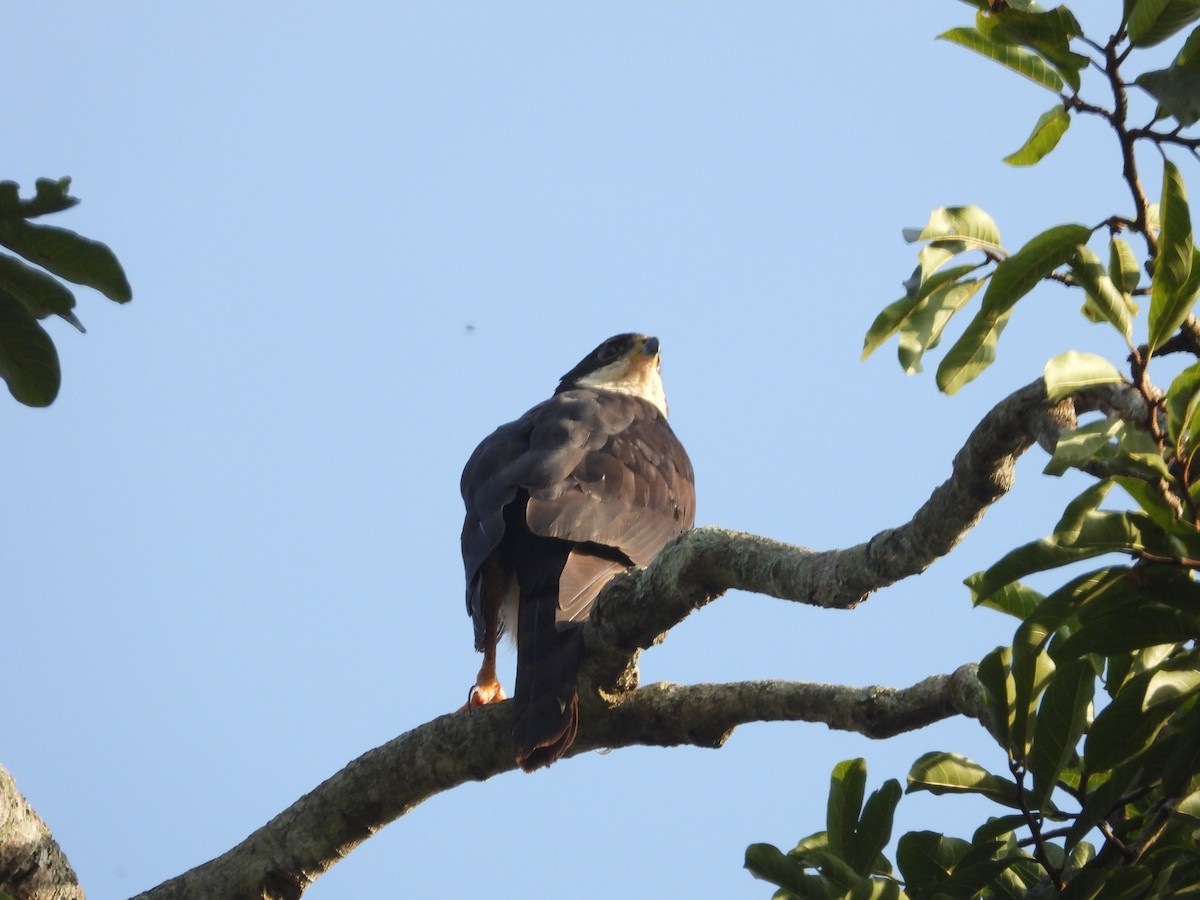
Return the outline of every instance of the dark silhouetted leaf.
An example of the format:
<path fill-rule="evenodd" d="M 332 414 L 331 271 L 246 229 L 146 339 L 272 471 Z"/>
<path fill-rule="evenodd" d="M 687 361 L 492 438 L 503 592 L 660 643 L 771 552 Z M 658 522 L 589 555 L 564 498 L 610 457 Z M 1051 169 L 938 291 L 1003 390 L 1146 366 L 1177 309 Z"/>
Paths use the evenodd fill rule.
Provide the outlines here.
<path fill-rule="evenodd" d="M 119 302 L 126 302 L 131 299 L 131 290 L 123 270 L 112 251 L 105 244 L 85 238 L 70 230 L 51 226 L 30 224 L 20 219 L 0 218 L 0 244 L 64 279 L 96 289 L 110 299 Z"/>
<path fill-rule="evenodd" d="M 929 831 L 914 831 L 902 835 L 897 846 L 897 864 L 906 882 L 924 891 L 945 880 L 970 850 L 971 845 L 966 841 Z"/>
<path fill-rule="evenodd" d="M 6 254 L 0 254 L 0 288 L 5 289 L 24 304 L 33 315 L 40 319 L 52 314 L 62 317 L 80 330 L 84 330 L 73 312 L 75 298 L 71 291 L 56 279 Z"/>
<path fill-rule="evenodd" d="M 770 844 L 758 843 L 749 846 L 746 851 L 744 865 L 754 877 L 774 884 L 805 900 L 830 900 L 834 896 L 819 876 L 807 874 L 802 864 L 783 853 Z"/>
<path fill-rule="evenodd" d="M 6 291 L 0 290 L 0 373 L 13 397 L 21 403 L 33 407 L 47 407 L 56 397 L 60 386 L 61 376 L 57 352 L 50 338 L 22 303 Z"/>

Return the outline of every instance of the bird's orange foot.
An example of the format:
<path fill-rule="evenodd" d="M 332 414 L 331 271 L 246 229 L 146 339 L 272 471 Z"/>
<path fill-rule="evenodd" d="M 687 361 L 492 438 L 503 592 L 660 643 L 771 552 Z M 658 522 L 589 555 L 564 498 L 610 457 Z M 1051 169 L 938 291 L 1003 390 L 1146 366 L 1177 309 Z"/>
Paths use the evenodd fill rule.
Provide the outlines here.
<path fill-rule="evenodd" d="M 492 680 L 475 684 L 471 689 L 468 700 L 458 711 L 469 710 L 489 704 L 502 701 L 507 699 L 502 687 L 498 680 Z"/>

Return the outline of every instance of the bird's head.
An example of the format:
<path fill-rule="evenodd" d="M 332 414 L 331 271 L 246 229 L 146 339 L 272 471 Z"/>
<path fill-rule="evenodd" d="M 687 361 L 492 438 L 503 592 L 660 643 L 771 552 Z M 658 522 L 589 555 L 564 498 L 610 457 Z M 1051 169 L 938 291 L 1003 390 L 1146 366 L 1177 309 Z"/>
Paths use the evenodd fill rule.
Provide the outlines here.
<path fill-rule="evenodd" d="M 556 392 L 580 388 L 593 388 L 638 396 L 654 405 L 666 416 L 667 404 L 660 374 L 660 344 L 658 338 L 634 333 L 626 333 L 609 338 L 590 353 L 562 378 Z"/>

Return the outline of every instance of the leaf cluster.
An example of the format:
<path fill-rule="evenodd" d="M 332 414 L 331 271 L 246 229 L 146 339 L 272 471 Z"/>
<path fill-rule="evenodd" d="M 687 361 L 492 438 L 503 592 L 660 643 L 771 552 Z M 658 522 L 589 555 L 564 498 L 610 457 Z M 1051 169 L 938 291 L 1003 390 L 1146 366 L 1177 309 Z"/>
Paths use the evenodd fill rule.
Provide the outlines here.
<path fill-rule="evenodd" d="M 1120 21 L 1105 42 L 1089 39 L 1066 6 L 1045 10 L 1028 0 L 977 0 L 975 25 L 949 30 L 940 37 L 981 54 L 1059 95 L 1007 163 L 1032 166 L 1056 148 L 1076 115 L 1100 115 L 1111 125 L 1132 207 L 1096 224 L 1052 224 L 1010 252 L 993 217 L 975 206 L 938 207 L 923 228 L 904 230 L 905 240 L 922 246 L 901 298 L 883 308 L 866 333 L 864 358 L 895 335 L 904 372 L 919 373 L 925 352 L 938 348 L 954 315 L 978 305 L 937 366 L 937 386 L 950 395 L 980 375 L 995 359 L 999 339 L 1018 302 L 1050 280 L 1070 290 L 1087 320 L 1117 330 L 1129 349 L 1128 369 L 1096 354 L 1069 348 L 1045 363 L 1046 399 L 1069 403 L 1101 384 L 1136 393 L 1147 415 L 1116 412 L 1063 431 L 1045 470 L 1050 476 L 1079 468 L 1097 480 L 1066 507 L 1052 534 L 1015 549 L 966 581 L 975 604 L 1003 612 L 1018 621 L 1014 636 L 979 662 L 978 676 L 989 730 L 1001 751 L 988 766 L 944 749 L 923 754 L 908 772 L 907 792 L 974 794 L 995 808 L 968 839 L 919 830 L 900 836 L 891 863 L 886 854 L 900 785 L 889 780 L 862 805 L 867 770 L 862 759 L 841 763 L 833 772 L 825 830 L 804 839 L 787 854 L 766 843 L 749 847 L 745 863 L 752 873 L 779 886 L 776 898 L 913 897 L 1064 897 L 1080 900 L 1200 895 L 1200 464 L 1200 361 L 1182 369 L 1163 390 L 1151 380 L 1152 361 L 1181 350 L 1200 360 L 1200 322 L 1192 315 L 1200 290 L 1200 264 L 1183 172 L 1166 150 L 1184 150 L 1200 161 L 1200 139 L 1186 133 L 1200 118 L 1200 27 L 1190 31 L 1170 66 L 1127 79 L 1123 71 L 1140 49 L 1161 44 L 1200 19 L 1200 0 L 1125 0 Z M 1149 141 L 1163 158 L 1161 202 L 1151 205 L 1141 187 L 1136 148 Z M 1129 121 L 1128 90 L 1143 89 L 1158 103 L 1152 121 L 1137 127 Z M 1083 74 L 1097 72 L 1113 95 L 1107 107 L 1082 98 Z M 1027 577 L 1069 567 L 1064 584 L 1044 594 L 1025 583 Z"/>
<path fill-rule="evenodd" d="M 12 253 L 0 253 L 0 374 L 13 397 L 27 406 L 48 406 L 56 397 L 62 380 L 56 347 L 39 321 L 55 314 L 84 331 L 74 312 L 75 296 L 62 280 L 90 287 L 119 304 L 131 299 L 131 290 L 124 271 L 107 245 L 83 237 L 72 230 L 33 222 L 38 217 L 63 211 L 80 202 L 69 194 L 70 178 L 37 180 L 34 198 L 21 199 L 18 184 L 8 181 L 0 182 L 0 245 Z"/>

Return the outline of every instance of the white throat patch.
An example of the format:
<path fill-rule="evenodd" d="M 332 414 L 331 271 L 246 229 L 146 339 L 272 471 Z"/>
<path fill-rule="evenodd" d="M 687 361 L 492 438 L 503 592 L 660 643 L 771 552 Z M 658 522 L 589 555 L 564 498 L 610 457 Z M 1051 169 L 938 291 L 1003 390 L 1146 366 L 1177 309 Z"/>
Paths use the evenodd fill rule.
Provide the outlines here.
<path fill-rule="evenodd" d="M 628 360 L 619 360 L 577 381 L 578 386 L 607 390 L 639 397 L 655 406 L 665 418 L 668 414 L 667 402 L 657 362 L 648 360 L 642 364 L 629 365 Z"/>

